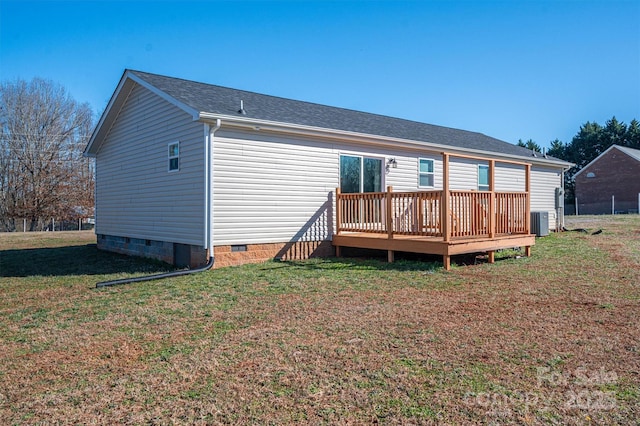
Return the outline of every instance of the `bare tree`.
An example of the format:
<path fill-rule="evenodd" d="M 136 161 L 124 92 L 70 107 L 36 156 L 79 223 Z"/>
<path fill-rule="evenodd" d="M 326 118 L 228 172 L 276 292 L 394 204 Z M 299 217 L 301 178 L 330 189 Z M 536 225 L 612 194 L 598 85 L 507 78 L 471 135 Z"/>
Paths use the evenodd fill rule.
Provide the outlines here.
<path fill-rule="evenodd" d="M 78 104 L 63 87 L 50 81 L 36 78 L 29 82 L 21 80 L 0 85 L 0 217 L 0 230 L 15 230 L 15 218 L 27 218 L 30 230 L 41 230 L 50 218 L 73 219 L 93 209 L 93 175 L 89 161 L 81 156 L 92 127 L 92 112 L 88 104 Z"/>

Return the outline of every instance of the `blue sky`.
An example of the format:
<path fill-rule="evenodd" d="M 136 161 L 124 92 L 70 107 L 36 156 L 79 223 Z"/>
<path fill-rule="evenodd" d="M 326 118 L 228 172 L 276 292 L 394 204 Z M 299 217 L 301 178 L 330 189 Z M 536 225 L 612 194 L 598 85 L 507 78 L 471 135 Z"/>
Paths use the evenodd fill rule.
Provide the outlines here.
<path fill-rule="evenodd" d="M 614 115 L 623 122 L 640 118 L 640 1 L 415 1 L 411 2 L 337 1 L 248 2 L 238 1 L 22 1 L 1 0 L 0 5 L 0 80 L 45 78 L 62 84 L 76 100 L 90 103 L 96 113 L 103 111 L 125 68 L 129 68 L 274 95 L 481 132 L 513 143 L 531 138 L 543 146 L 556 138 L 568 143 L 586 120 L 603 124 Z"/>

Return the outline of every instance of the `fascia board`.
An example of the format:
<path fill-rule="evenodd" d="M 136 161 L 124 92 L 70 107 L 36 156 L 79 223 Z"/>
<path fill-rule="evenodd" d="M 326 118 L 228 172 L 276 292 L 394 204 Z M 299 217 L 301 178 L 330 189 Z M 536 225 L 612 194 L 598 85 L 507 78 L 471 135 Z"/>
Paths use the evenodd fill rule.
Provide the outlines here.
<path fill-rule="evenodd" d="M 636 161 L 640 161 L 640 150 L 627 147 L 618 146 L 616 145 L 618 149 L 622 152 L 626 154 Z"/>
<path fill-rule="evenodd" d="M 126 70 L 121 78 L 119 83 L 92 134 L 83 155 L 87 157 L 96 157 L 98 147 L 94 146 L 97 140 L 101 140 L 111 127 L 118 112 L 113 110 L 119 102 L 122 104 L 130 92 L 130 88 L 131 82 L 135 82 L 146 89 L 192 116 L 194 120 L 200 119 L 198 111 L 179 101 L 145 81 L 130 70 Z"/>
<path fill-rule="evenodd" d="M 476 154 L 483 157 L 495 157 L 540 165 L 561 167 L 565 169 L 572 167 L 572 163 L 559 160 L 538 159 L 508 154 L 503 154 L 479 150 L 458 148 L 448 145 L 383 136 L 309 126 L 232 116 L 200 112 L 200 120 L 205 121 L 220 119 L 223 124 L 244 128 L 282 133 L 290 133 L 319 138 L 328 138 L 355 143 L 416 150 L 422 150 L 426 149 L 437 151 L 464 154 Z"/>
<path fill-rule="evenodd" d="M 193 117 L 194 121 L 199 119 L 199 112 L 195 109 L 181 102 L 147 82 L 143 79 L 135 74 L 135 71 L 127 71 L 127 77 L 166 101 L 184 111 Z"/>
<path fill-rule="evenodd" d="M 97 149 L 94 151 L 94 146 L 99 135 L 100 135 L 104 132 L 106 127 L 111 127 L 112 121 L 111 113 L 116 103 L 124 89 L 127 82 L 127 72 L 125 72 L 121 78 L 117 87 L 111 97 L 96 126 L 93 131 L 88 143 L 83 153 L 84 156 L 89 157 L 95 157 Z"/>

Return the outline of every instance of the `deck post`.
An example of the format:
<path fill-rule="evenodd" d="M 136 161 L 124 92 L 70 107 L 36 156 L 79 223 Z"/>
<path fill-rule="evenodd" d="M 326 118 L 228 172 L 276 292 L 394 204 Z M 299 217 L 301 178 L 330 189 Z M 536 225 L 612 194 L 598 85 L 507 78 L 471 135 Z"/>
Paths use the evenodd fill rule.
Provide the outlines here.
<path fill-rule="evenodd" d="M 525 255 L 526 257 L 530 257 L 531 255 L 531 246 L 526 246 L 525 249 Z"/>
<path fill-rule="evenodd" d="M 525 190 L 527 199 L 526 201 L 525 224 L 525 231 L 528 236 L 531 232 L 531 225 L 530 210 L 531 196 L 530 192 L 531 188 L 531 164 L 525 164 Z"/>
<path fill-rule="evenodd" d="M 338 186 L 336 189 L 336 234 L 340 234 L 341 228 L 342 217 L 341 194 L 341 190 Z"/>
<path fill-rule="evenodd" d="M 490 194 L 487 218 L 488 219 L 489 235 L 490 238 L 494 238 L 496 231 L 497 213 L 495 203 L 496 205 L 495 197 L 496 199 L 495 188 L 495 160 L 489 160 L 489 188 Z M 493 252 L 490 252 L 490 259 L 492 258 Z M 494 263 L 491 260 L 490 263 Z"/>
<path fill-rule="evenodd" d="M 394 251 L 392 250 L 388 250 L 388 263 L 393 263 L 394 261 Z"/>
<path fill-rule="evenodd" d="M 449 154 L 442 152 L 443 160 L 443 186 L 441 212 L 441 223 L 443 239 L 447 243 L 450 239 L 450 221 L 449 206 L 450 202 L 449 183 Z M 445 266 L 446 266 L 448 255 L 445 258 Z M 446 267 L 447 271 L 448 267 Z"/>
<path fill-rule="evenodd" d="M 388 185 L 386 196 L 386 223 L 388 239 L 393 239 L 393 223 L 392 212 L 393 202 L 392 197 L 393 187 Z"/>
<path fill-rule="evenodd" d="M 414 198 L 417 202 L 418 211 L 417 214 L 417 223 L 415 227 L 414 231 L 417 231 L 419 233 L 423 231 L 424 229 L 424 209 L 423 204 L 424 206 L 424 201 L 420 195 L 418 195 Z M 639 201 L 640 199 L 640 193 L 639 195 Z"/>
<path fill-rule="evenodd" d="M 493 250 L 488 252 L 488 262 L 491 264 L 495 263 L 495 250 L 494 252 Z"/>
<path fill-rule="evenodd" d="M 443 256 L 443 261 L 444 269 L 447 271 L 449 271 L 451 267 L 451 259 L 450 255 L 446 254 L 444 255 Z"/>

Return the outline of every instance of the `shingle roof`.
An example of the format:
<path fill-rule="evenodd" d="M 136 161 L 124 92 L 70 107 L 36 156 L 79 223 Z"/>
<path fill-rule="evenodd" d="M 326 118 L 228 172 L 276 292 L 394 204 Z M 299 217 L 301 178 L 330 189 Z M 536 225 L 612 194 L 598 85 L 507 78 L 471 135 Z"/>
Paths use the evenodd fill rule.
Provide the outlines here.
<path fill-rule="evenodd" d="M 423 123 L 397 118 L 267 95 L 138 71 L 128 71 L 171 97 L 197 111 L 204 113 L 239 116 L 240 103 L 242 99 L 246 113 L 243 117 L 276 122 L 308 126 L 418 141 L 472 150 L 486 151 L 501 154 L 531 158 L 532 154 L 530 150 L 512 144 L 480 133 Z"/>

